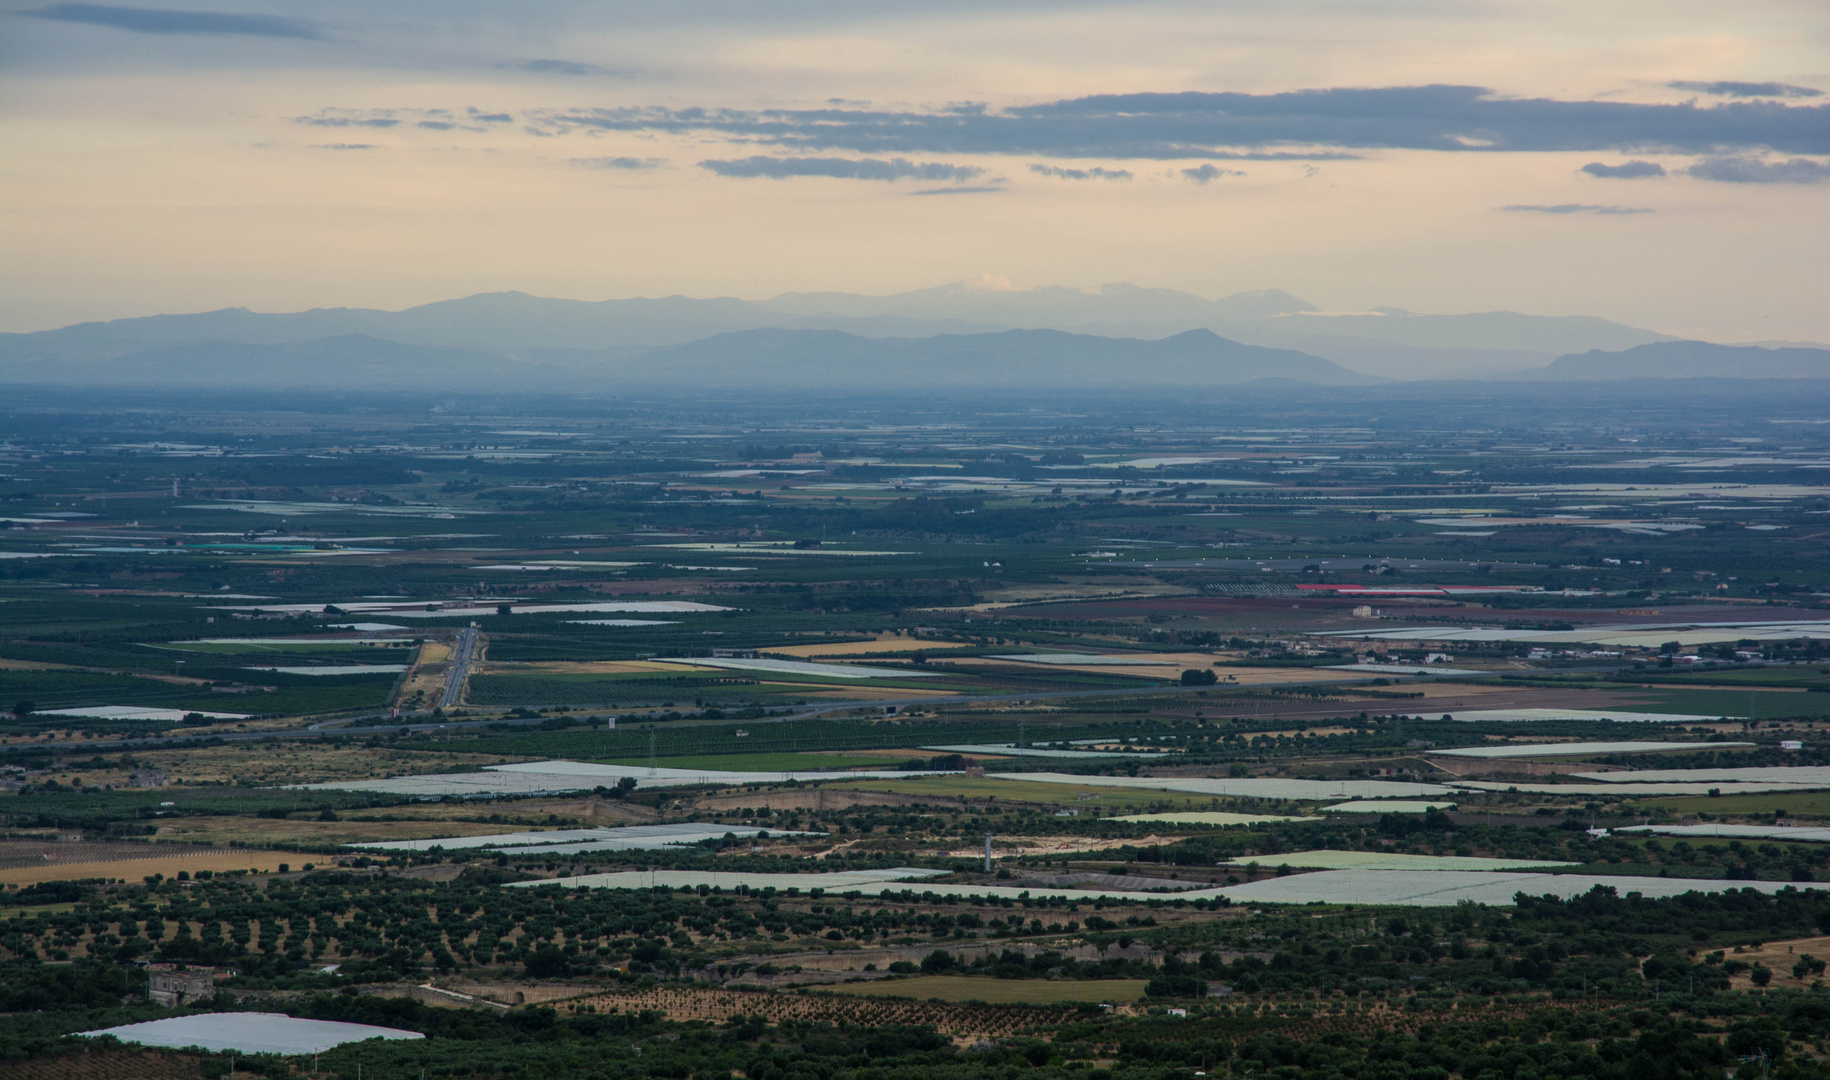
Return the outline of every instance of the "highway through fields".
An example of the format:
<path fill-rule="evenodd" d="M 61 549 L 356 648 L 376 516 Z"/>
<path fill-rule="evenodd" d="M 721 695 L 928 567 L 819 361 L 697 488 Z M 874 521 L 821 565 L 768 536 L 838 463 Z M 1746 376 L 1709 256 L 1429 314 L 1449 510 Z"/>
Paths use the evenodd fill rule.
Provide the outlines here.
<path fill-rule="evenodd" d="M 439 709 L 449 709 L 458 704 L 474 657 L 479 634 L 478 628 L 473 625 L 462 630 L 456 643 L 446 685 L 439 701 Z"/>

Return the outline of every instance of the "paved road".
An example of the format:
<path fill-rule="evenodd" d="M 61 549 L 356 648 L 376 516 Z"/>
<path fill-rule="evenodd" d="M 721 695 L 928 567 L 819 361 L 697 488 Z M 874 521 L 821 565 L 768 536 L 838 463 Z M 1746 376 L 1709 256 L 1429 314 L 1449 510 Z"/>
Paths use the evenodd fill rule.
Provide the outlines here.
<path fill-rule="evenodd" d="M 448 709 L 458 705 L 474 655 L 479 632 L 474 625 L 462 630 L 454 649 L 448 680 L 438 705 L 442 709 Z"/>

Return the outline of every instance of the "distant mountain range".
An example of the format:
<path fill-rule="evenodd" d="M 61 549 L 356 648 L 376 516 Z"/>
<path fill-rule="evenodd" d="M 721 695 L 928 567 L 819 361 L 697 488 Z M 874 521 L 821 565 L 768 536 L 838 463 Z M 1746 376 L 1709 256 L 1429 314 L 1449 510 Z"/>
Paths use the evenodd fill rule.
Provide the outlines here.
<path fill-rule="evenodd" d="M 310 389 L 590 390 L 807 390 L 890 391 L 990 388 L 1048 391 L 1164 387 L 1216 387 L 1271 380 L 1322 385 L 1364 385 L 1383 381 L 1303 353 L 1244 345 L 1199 329 L 1157 341 L 1023 330 L 916 338 L 871 338 L 835 331 L 760 329 L 721 334 L 689 344 L 656 350 L 544 350 L 533 360 L 472 349 L 403 344 L 358 333 L 275 345 L 210 342 L 164 346 L 106 358 L 0 362 L 0 377 L 12 382 L 102 386 L 239 387 Z"/>
<path fill-rule="evenodd" d="M 1619 352 L 1592 351 L 1561 357 L 1540 371 L 1530 373 L 1533 378 L 1549 381 L 1573 381 L 1715 378 L 1756 379 L 1830 379 L 1830 348 L 1731 346 L 1698 341 L 1668 341 L 1639 346 Z"/>
<path fill-rule="evenodd" d="M 1523 378 L 1535 381 L 1693 377 L 1819 378 L 1830 374 L 1830 352 L 1813 347 L 1766 349 L 1694 343 L 1593 317 L 1545 317 L 1506 312 L 1425 316 L 1392 308 L 1333 314 L 1277 289 L 1211 300 L 1178 291 L 1117 284 L 1091 289 L 1002 290 L 955 284 L 887 296 L 792 292 L 764 301 L 675 297 L 589 302 L 496 292 L 393 311 L 343 308 L 266 315 L 241 309 L 88 323 L 31 334 L 0 334 L 0 382 L 68 385 L 561 390 L 572 387 L 821 387 L 859 390 L 992 387 L 1055 389 L 1228 386 L 1269 379 L 1324 385 L 1362 385 L 1394 379 Z"/>

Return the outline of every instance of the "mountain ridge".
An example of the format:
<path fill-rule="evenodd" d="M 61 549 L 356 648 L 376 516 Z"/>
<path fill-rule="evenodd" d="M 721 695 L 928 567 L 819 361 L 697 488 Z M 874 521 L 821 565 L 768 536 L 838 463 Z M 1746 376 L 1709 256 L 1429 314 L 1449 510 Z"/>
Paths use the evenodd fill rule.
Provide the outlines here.
<path fill-rule="evenodd" d="M 1545 368 L 1529 374 L 1533 381 L 1606 381 L 1713 378 L 1762 379 L 1830 379 L 1830 349 L 1803 347 L 1770 348 L 1756 345 L 1724 345 L 1701 341 L 1682 340 L 1652 343 L 1621 351 L 1594 350 L 1560 357 Z"/>
<path fill-rule="evenodd" d="M 490 351 L 403 343 L 359 333 L 282 343 L 195 342 L 161 346 L 107 358 L 0 360 L 0 380 L 15 384 L 313 389 L 607 390 L 625 386 L 668 391 L 695 389 L 840 389 L 867 392 L 1033 387 L 1039 391 L 1240 385 L 1269 378 L 1336 386 L 1383 382 L 1304 353 L 1245 345 L 1200 329 L 1157 341 L 1030 330 L 907 338 L 870 338 L 834 330 L 762 328 L 717 335 L 671 348 L 510 356 Z"/>
<path fill-rule="evenodd" d="M 1241 343 L 1306 352 L 1352 369 L 1390 378 L 1486 377 L 1544 366 L 1560 355 L 1595 349 L 1622 349 L 1672 337 L 1590 316 L 1535 316 L 1503 311 L 1456 315 L 1408 315 L 1393 307 L 1365 313 L 1329 313 L 1285 291 L 1270 289 L 1238 293 L 1212 300 L 1179 291 L 1116 282 L 1094 288 L 988 289 L 974 283 L 951 284 L 884 296 L 837 293 L 784 293 L 762 301 L 668 296 L 591 301 L 541 297 L 512 289 L 438 301 L 394 311 L 347 307 L 264 314 L 243 308 L 87 323 L 27 334 L 0 334 L 0 359 L 101 359 L 159 347 L 212 341 L 278 344 L 360 333 L 413 345 L 489 350 L 523 357 L 537 350 L 654 349 L 687 344 L 719 334 L 761 328 L 838 330 L 881 339 L 1045 329 L 1100 336 L 1157 339 L 1200 327 Z"/>

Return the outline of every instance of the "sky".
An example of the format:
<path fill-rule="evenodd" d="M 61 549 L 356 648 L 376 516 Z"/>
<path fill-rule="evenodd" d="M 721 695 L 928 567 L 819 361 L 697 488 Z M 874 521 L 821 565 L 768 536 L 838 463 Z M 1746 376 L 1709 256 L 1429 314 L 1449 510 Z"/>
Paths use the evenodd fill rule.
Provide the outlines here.
<path fill-rule="evenodd" d="M 1242 0 L 1008 3 L 647 0 L 254 3 L 179 0 L 184 6 L 0 0 L 0 331 L 34 331 L 86 320 L 219 308 L 397 307 L 500 289 L 583 299 L 675 295 L 765 298 L 788 290 L 888 293 L 963 280 L 998 289 L 1130 282 L 1211 296 L 1279 287 L 1331 311 L 1579 313 L 1716 341 L 1830 340 L 1830 5 L 1820 0 Z"/>

